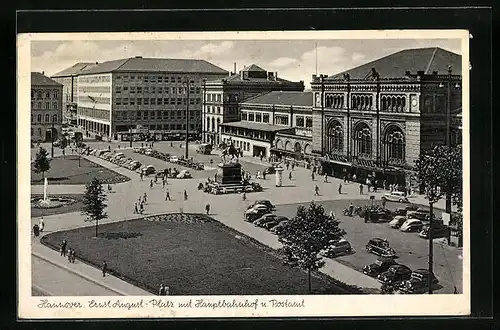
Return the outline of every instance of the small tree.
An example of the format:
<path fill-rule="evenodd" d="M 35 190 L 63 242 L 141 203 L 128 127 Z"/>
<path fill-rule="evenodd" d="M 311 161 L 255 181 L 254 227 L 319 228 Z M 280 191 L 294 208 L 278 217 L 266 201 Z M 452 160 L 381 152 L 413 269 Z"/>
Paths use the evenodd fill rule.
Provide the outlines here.
<path fill-rule="evenodd" d="M 107 206 L 105 202 L 107 198 L 106 197 L 105 191 L 100 181 L 96 177 L 92 181 L 86 184 L 86 189 L 83 198 L 83 205 L 82 214 L 86 215 L 86 221 L 93 222 L 95 221 L 95 236 L 98 237 L 98 228 L 99 220 L 105 219 L 108 217 L 104 210 Z"/>
<path fill-rule="evenodd" d="M 34 163 L 34 169 L 35 173 L 42 173 L 42 177 L 44 180 L 45 176 L 45 172 L 49 170 L 50 168 L 50 161 L 48 158 L 48 154 L 47 150 L 41 147 L 40 147 L 39 151 L 36 155 L 36 157 Z"/>
<path fill-rule="evenodd" d="M 312 292 L 311 283 L 311 272 L 319 269 L 323 267 L 325 263 L 320 252 L 328 248 L 332 241 L 337 240 L 345 235 L 345 231 L 339 228 L 339 221 L 333 219 L 326 215 L 324 208 L 320 205 L 311 202 L 307 209 L 303 206 L 298 207 L 296 216 L 288 221 L 288 223 L 277 233 L 280 241 L 283 245 L 283 261 L 290 266 L 294 267 L 296 266 L 308 271 L 309 294 Z"/>

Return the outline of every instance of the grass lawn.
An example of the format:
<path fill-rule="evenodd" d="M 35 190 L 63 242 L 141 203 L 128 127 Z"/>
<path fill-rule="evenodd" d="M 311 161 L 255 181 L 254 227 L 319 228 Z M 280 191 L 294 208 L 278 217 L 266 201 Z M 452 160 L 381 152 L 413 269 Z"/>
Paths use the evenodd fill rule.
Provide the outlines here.
<path fill-rule="evenodd" d="M 49 197 L 67 198 L 76 200 L 73 203 L 63 206 L 55 208 L 43 209 L 31 207 L 31 217 L 37 217 L 53 215 L 74 212 L 78 212 L 82 209 L 83 205 L 82 198 L 83 200 L 83 194 L 67 194 L 65 195 L 50 195 Z M 41 198 L 44 196 L 35 194 L 30 197 L 35 198 Z"/>
<path fill-rule="evenodd" d="M 307 294 L 308 286 L 307 275 L 304 271 L 283 265 L 281 260 L 273 254 L 271 249 L 227 227 L 212 219 L 201 216 L 207 222 L 195 221 L 178 221 L 179 215 L 166 215 L 164 221 L 153 221 L 141 219 L 106 224 L 99 227 L 100 237 L 94 239 L 95 227 L 89 227 L 49 234 L 42 237 L 42 243 L 57 250 L 62 239 L 68 240 L 68 246 L 75 249 L 77 258 L 99 267 L 103 260 L 107 261 L 111 273 L 153 293 L 157 293 L 158 287 L 162 282 L 170 287 L 170 293 L 174 295 L 246 295 Z M 349 293 L 325 276 L 316 274 L 312 280 L 314 293 L 331 294 Z"/>
<path fill-rule="evenodd" d="M 80 167 L 79 164 L 78 156 L 72 155 L 69 156 L 53 158 L 50 163 L 51 167 L 45 175 L 50 183 L 61 184 L 85 184 L 92 180 L 95 177 L 102 181 L 112 183 L 124 182 L 130 180 L 129 178 L 83 158 L 80 159 Z M 43 184 L 43 178 L 42 173 L 35 173 L 32 165 L 31 176 L 31 184 Z"/>

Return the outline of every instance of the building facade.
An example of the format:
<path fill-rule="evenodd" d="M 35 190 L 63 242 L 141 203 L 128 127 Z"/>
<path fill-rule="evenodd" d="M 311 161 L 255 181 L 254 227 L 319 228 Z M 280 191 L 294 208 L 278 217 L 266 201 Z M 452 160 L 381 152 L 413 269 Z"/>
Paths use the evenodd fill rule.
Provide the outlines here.
<path fill-rule="evenodd" d="M 252 97 L 272 91 L 297 91 L 301 92 L 305 89 L 303 81 L 297 82 L 292 82 L 278 77 L 276 72 L 268 72 L 254 64 L 244 68 L 236 74 L 236 66 L 233 72 L 227 77 L 214 80 L 207 80 L 203 87 L 204 96 L 203 100 L 203 141 L 209 143 L 217 145 L 221 142 L 219 125 L 232 122 L 240 121 L 241 117 L 239 104 Z"/>
<path fill-rule="evenodd" d="M 83 63 L 78 63 L 64 70 L 57 73 L 51 77 L 54 80 L 63 85 L 62 100 L 63 117 L 69 122 L 76 124 L 77 105 L 78 95 L 78 81 L 77 77 L 80 72 L 86 69 L 88 69 L 98 64 L 99 63 L 85 63 L 81 62 Z"/>
<path fill-rule="evenodd" d="M 461 143 L 461 104 L 462 100 L 461 77 L 461 56 L 439 48 L 427 48 L 405 50 L 330 77 L 324 75 L 318 76 L 313 75 L 312 87 L 313 93 L 313 119 L 312 152 L 324 170 L 337 177 L 355 173 L 359 179 L 371 176 L 378 180 L 405 185 L 415 185 L 412 169 L 422 150 L 428 149 L 437 144 L 445 144 L 449 138 L 450 144 Z"/>
<path fill-rule="evenodd" d="M 63 86 L 59 83 L 39 72 L 31 72 L 31 141 L 49 142 L 58 138 L 61 134 L 62 114 L 62 92 Z"/>
<path fill-rule="evenodd" d="M 221 137 L 223 142 L 231 141 L 236 147 L 241 149 L 244 155 L 257 157 L 262 156 L 267 158 L 274 154 L 279 158 L 284 154 L 292 154 L 297 147 L 296 142 L 300 143 L 300 151 L 305 150 L 310 154 L 312 150 L 312 92 L 273 91 L 256 96 L 246 100 L 239 105 L 241 121 L 221 124 Z M 285 143 L 287 148 L 282 152 L 276 152 L 275 143 Z M 293 148 L 289 147 L 292 142 Z"/>
<path fill-rule="evenodd" d="M 158 133 L 184 134 L 186 130 L 186 114 L 189 108 L 189 134 L 197 135 L 201 134 L 202 94 L 203 81 L 227 76 L 228 72 L 204 60 L 194 60 L 143 58 L 137 57 L 101 63 L 89 69 L 82 70 L 78 76 L 78 99 L 77 118 L 78 126 L 83 129 L 89 135 L 95 135 L 106 138 L 117 139 L 119 134 L 128 132 L 138 128 Z"/>

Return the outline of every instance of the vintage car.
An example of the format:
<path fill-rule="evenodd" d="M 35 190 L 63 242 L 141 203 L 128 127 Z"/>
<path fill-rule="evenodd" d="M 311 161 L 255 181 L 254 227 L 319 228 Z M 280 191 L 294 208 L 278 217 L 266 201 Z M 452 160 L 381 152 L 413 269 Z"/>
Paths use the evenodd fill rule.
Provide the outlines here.
<path fill-rule="evenodd" d="M 448 226 L 443 225 L 439 224 L 433 224 L 431 234 L 432 232 L 432 238 L 437 238 L 448 237 L 449 233 L 450 230 Z M 419 234 L 420 237 L 428 239 L 429 237 L 429 225 L 422 227 L 421 232 L 420 230 Z"/>
<path fill-rule="evenodd" d="M 363 273 L 367 275 L 372 277 L 376 277 L 383 272 L 387 271 L 391 266 L 396 264 L 395 260 L 393 258 L 385 257 L 379 257 L 374 263 L 367 265 L 365 265 L 362 269 Z"/>
<path fill-rule="evenodd" d="M 146 165 L 148 166 L 144 166 L 136 170 L 137 173 L 142 173 L 147 176 L 147 175 L 154 174 L 156 172 L 154 166 L 150 165 Z"/>
<path fill-rule="evenodd" d="M 151 156 L 153 152 L 153 150 L 151 149 L 145 149 L 147 150 L 143 153 L 147 156 Z"/>
<path fill-rule="evenodd" d="M 407 221 L 407 218 L 404 216 L 398 215 L 394 217 L 393 220 L 390 221 L 389 224 L 391 227 L 396 229 L 400 228 L 403 223 Z"/>
<path fill-rule="evenodd" d="M 418 232 L 422 229 L 423 225 L 423 223 L 421 220 L 415 219 L 408 219 L 401 225 L 400 230 L 403 232 Z"/>
<path fill-rule="evenodd" d="M 269 213 L 267 209 L 258 209 L 252 208 L 248 210 L 247 210 L 244 215 L 245 221 L 250 222 L 254 222 L 265 214 Z"/>
<path fill-rule="evenodd" d="M 247 210 L 255 209 L 256 210 L 264 210 L 268 212 L 271 212 L 272 210 L 268 205 L 264 204 L 256 203 L 252 203 L 254 204 L 250 204 L 247 208 Z"/>
<path fill-rule="evenodd" d="M 182 170 L 178 173 L 180 174 L 177 174 L 176 178 L 181 179 L 193 178 L 192 177 L 192 176 L 189 171 L 185 170 Z"/>
<path fill-rule="evenodd" d="M 275 226 L 271 228 L 271 232 L 278 234 L 284 227 L 288 225 L 288 220 L 284 220 Z"/>
<path fill-rule="evenodd" d="M 275 206 L 268 200 L 257 200 L 252 204 L 248 207 L 253 207 L 255 205 L 263 205 L 267 206 L 270 210 L 274 210 L 275 208 Z"/>
<path fill-rule="evenodd" d="M 397 286 L 397 290 L 401 293 L 406 293 L 410 294 L 415 293 L 424 293 L 428 290 L 429 270 L 427 269 L 417 269 L 412 272 L 409 279 L 403 281 Z M 439 283 L 436 277 L 431 273 L 431 285 L 435 285 Z"/>
<path fill-rule="evenodd" d="M 201 154 L 210 155 L 213 149 L 212 145 L 210 144 L 200 144 L 196 150 L 196 152 Z"/>
<path fill-rule="evenodd" d="M 374 222 L 386 222 L 392 220 L 392 213 L 389 209 L 385 209 L 380 207 L 369 207 L 365 209 L 358 212 L 359 216 L 365 219 L 365 221 Z"/>
<path fill-rule="evenodd" d="M 255 225 L 259 227 L 263 227 L 265 223 L 272 222 L 270 221 L 275 221 L 277 218 L 277 216 L 271 213 L 269 213 L 262 215 L 260 218 L 253 222 L 254 224 Z"/>
<path fill-rule="evenodd" d="M 408 211 L 407 214 L 407 218 L 409 219 L 414 218 L 412 219 L 417 219 L 423 221 L 427 219 L 430 214 L 431 213 L 427 210 L 423 210 L 425 209 L 418 208 L 417 210 L 413 211 Z"/>
<path fill-rule="evenodd" d="M 396 264 L 389 267 L 387 271 L 383 272 L 376 277 L 378 281 L 384 284 L 394 285 L 403 281 L 410 279 L 412 272 L 410 268 L 404 265 Z"/>
<path fill-rule="evenodd" d="M 338 240 L 330 241 L 330 246 L 326 249 L 321 251 L 320 254 L 326 257 L 333 258 L 339 255 L 344 254 L 349 254 L 352 252 L 352 248 L 350 243 L 346 240 L 342 238 Z"/>
<path fill-rule="evenodd" d="M 394 191 L 393 192 L 384 194 L 381 198 L 382 200 L 386 199 L 384 200 L 390 201 L 404 203 L 409 203 L 409 202 L 404 192 Z"/>
<path fill-rule="evenodd" d="M 395 255 L 395 251 L 389 246 L 389 242 L 385 239 L 377 238 L 373 238 L 368 241 L 368 242 L 365 247 L 367 251 L 367 252 L 375 254 L 380 256 L 387 257 L 394 257 Z"/>
<path fill-rule="evenodd" d="M 283 222 L 286 222 L 290 220 L 287 217 L 283 216 L 278 216 L 275 220 L 265 223 L 263 227 L 269 230 L 270 230 L 277 226 Z"/>
<path fill-rule="evenodd" d="M 408 211 L 416 211 L 418 208 L 418 206 L 414 204 L 409 204 L 404 207 L 400 208 L 396 208 L 393 212 L 394 215 L 397 215 L 406 216 Z"/>
<path fill-rule="evenodd" d="M 169 162 L 176 163 L 180 160 L 179 159 L 177 156 L 170 156 L 169 158 Z"/>

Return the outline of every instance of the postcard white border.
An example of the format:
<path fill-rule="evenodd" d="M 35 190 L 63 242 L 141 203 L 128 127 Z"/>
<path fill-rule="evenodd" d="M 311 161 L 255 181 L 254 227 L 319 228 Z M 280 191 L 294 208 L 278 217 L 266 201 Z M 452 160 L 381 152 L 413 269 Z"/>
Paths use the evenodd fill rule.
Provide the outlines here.
<path fill-rule="evenodd" d="M 99 318 L 188 317 L 261 317 L 352 316 L 379 316 L 468 315 L 470 310 L 470 194 L 468 189 L 470 181 L 469 164 L 469 35 L 467 30 L 383 30 L 379 31 L 263 31 L 241 32 L 194 32 L 94 33 L 51 33 L 19 34 L 17 41 L 17 99 L 18 205 L 18 318 L 34 319 Z M 178 308 L 174 310 L 154 308 L 132 309 L 92 309 L 87 307 L 80 309 L 44 309 L 36 307 L 42 299 L 52 302 L 79 302 L 85 307 L 90 299 L 105 301 L 109 299 L 127 302 L 149 301 L 158 297 L 31 297 L 31 264 L 30 217 L 30 120 L 29 111 L 31 48 L 31 41 L 92 40 L 274 40 L 303 40 L 382 39 L 460 39 L 462 51 L 462 82 L 464 173 L 463 188 L 464 196 L 463 293 L 454 295 L 399 295 L 279 296 L 280 300 L 287 299 L 299 301 L 303 298 L 305 302 L 305 308 L 259 308 L 255 310 L 240 308 L 214 309 Z M 219 299 L 257 300 L 261 302 L 277 297 L 273 296 L 228 296 L 186 297 L 171 296 L 162 298 L 175 303 L 192 299 L 208 299 L 212 301 Z"/>

